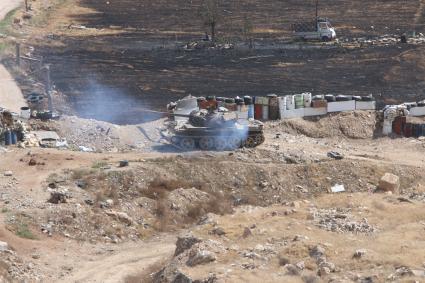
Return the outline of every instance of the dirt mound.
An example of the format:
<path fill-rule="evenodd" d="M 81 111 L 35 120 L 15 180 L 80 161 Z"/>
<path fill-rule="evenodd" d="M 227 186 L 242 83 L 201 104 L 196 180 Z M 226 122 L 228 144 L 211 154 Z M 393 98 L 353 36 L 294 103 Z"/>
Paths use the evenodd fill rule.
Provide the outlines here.
<path fill-rule="evenodd" d="M 307 118 L 300 118 L 285 120 L 269 124 L 268 131 L 274 132 L 279 131 L 292 134 L 301 134 L 309 137 L 316 138 L 341 137 L 346 137 L 352 139 L 367 139 L 375 137 L 379 133 L 380 129 L 379 125 L 380 117 L 379 112 L 371 111 L 355 111 L 353 112 L 345 112 L 334 114 L 330 114 L 326 116 Z"/>

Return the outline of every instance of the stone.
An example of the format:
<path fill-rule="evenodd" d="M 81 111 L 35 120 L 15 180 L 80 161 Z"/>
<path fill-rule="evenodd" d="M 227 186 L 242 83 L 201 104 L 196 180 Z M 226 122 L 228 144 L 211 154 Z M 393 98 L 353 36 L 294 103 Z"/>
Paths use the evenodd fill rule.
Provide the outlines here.
<path fill-rule="evenodd" d="M 300 271 L 295 265 L 291 264 L 286 264 L 284 267 L 286 271 L 286 273 L 287 275 L 296 276 L 300 275 Z"/>
<path fill-rule="evenodd" d="M 250 228 L 246 227 L 245 226 L 244 231 L 242 237 L 243 238 L 245 239 L 253 235 L 252 234 L 252 233 Z"/>
<path fill-rule="evenodd" d="M 189 258 L 187 262 L 186 263 L 187 265 L 192 267 L 198 265 L 206 264 L 211 262 L 216 261 L 216 256 L 211 252 L 206 250 L 192 249 L 189 254 Z"/>
<path fill-rule="evenodd" d="M 363 257 L 364 257 L 365 253 L 366 255 L 366 250 L 362 249 L 358 249 L 360 250 L 356 250 L 353 256 L 353 258 L 359 259 Z"/>
<path fill-rule="evenodd" d="M 399 177 L 393 174 L 389 173 L 385 173 L 385 174 L 381 179 L 379 182 L 378 189 L 382 191 L 387 192 L 399 193 L 400 186 L 400 182 Z"/>
<path fill-rule="evenodd" d="M 107 215 L 112 217 L 119 221 L 124 223 L 128 225 L 129 226 L 133 224 L 133 220 L 124 212 L 119 212 L 111 210 L 106 212 Z"/>
<path fill-rule="evenodd" d="M 152 282 L 159 282 L 163 283 L 167 282 L 172 283 L 193 283 L 193 280 L 176 267 L 176 266 L 172 265 L 168 265 L 155 274 L 154 273 Z"/>
<path fill-rule="evenodd" d="M 325 276 L 331 273 L 330 269 L 327 267 L 320 267 L 318 271 L 318 275 L 321 276 Z"/>
<path fill-rule="evenodd" d="M 262 181 L 261 183 L 260 181 L 260 187 L 263 188 L 267 188 L 269 185 L 270 184 L 266 181 Z"/>
<path fill-rule="evenodd" d="M 309 255 L 313 258 L 317 260 L 323 258 L 325 255 L 325 250 L 322 246 L 318 245 L 310 249 Z"/>
<path fill-rule="evenodd" d="M 194 244 L 201 242 L 201 240 L 200 239 L 195 237 L 191 234 L 187 234 L 177 238 L 176 246 L 176 250 L 175 251 L 174 256 L 176 256 L 191 248 Z"/>
<path fill-rule="evenodd" d="M 4 174 L 4 176 L 9 177 L 13 176 L 13 172 L 11 171 L 5 171 Z"/>
<path fill-rule="evenodd" d="M 31 158 L 28 164 L 30 165 L 28 166 L 36 166 L 37 165 L 37 161 L 35 159 Z"/>
<path fill-rule="evenodd" d="M 50 203 L 57 204 L 62 203 L 66 203 L 69 196 L 64 193 L 54 191 L 56 192 L 51 192 L 51 195 L 48 201 Z"/>
<path fill-rule="evenodd" d="M 223 228 L 219 227 L 215 228 L 211 231 L 211 234 L 218 235 L 218 236 L 222 236 L 226 234 L 226 233 Z"/>
<path fill-rule="evenodd" d="M 1 253 L 2 251 L 6 251 L 10 248 L 8 248 L 8 243 L 1 241 L 0 242 L 0 249 Z"/>
<path fill-rule="evenodd" d="M 295 266 L 301 270 L 304 270 L 305 268 L 305 262 L 303 261 L 301 261 L 295 264 Z"/>

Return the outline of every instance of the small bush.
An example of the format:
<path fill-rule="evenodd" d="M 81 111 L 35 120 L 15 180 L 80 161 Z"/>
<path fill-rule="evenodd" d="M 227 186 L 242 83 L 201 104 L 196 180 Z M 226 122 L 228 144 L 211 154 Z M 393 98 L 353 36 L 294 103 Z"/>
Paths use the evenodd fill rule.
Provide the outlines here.
<path fill-rule="evenodd" d="M 28 224 L 22 222 L 17 225 L 16 235 L 22 238 L 34 240 L 38 238 L 33 234 L 31 230 L 29 229 Z"/>
<path fill-rule="evenodd" d="M 93 169 L 98 169 L 108 166 L 108 163 L 105 161 L 97 161 L 93 163 L 92 168 Z"/>

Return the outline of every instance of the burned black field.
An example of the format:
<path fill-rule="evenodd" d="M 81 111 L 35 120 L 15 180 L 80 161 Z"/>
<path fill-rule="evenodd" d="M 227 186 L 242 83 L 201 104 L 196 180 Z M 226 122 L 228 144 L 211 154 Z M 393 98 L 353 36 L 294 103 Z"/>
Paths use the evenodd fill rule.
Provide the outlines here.
<path fill-rule="evenodd" d="M 314 13 L 313 1 L 300 2 L 288 1 L 233 1 L 222 6 L 223 11 L 217 29 L 219 40 L 232 42 L 239 45 L 231 50 L 209 49 L 186 51 L 181 47 L 187 42 L 199 40 L 206 29 L 198 12 L 202 9 L 201 1 L 139 1 L 130 5 L 128 1 L 110 2 L 82 0 L 79 5 L 91 9 L 94 13 L 70 15 L 70 22 L 76 21 L 90 28 L 103 29 L 110 27 L 122 28 L 122 32 L 114 35 L 86 36 L 61 36 L 59 40 L 66 48 L 53 47 L 41 43 L 37 50 L 52 67 L 52 78 L 58 89 L 65 93 L 76 111 L 83 117 L 95 118 L 118 123 L 136 123 L 153 118 L 142 115 L 127 115 L 135 117 L 130 120 L 115 112 L 137 113 L 143 108 L 161 110 L 170 101 L 189 95 L 240 96 L 244 95 L 287 94 L 302 92 L 367 95 L 372 93 L 382 102 L 424 99 L 423 89 L 424 65 L 423 58 L 424 46 L 393 44 L 386 46 L 369 46 L 357 48 L 334 47 L 330 48 L 293 50 L 280 47 L 281 43 L 290 37 L 290 22 L 311 18 Z M 331 18 L 340 36 L 349 40 L 362 36 L 370 37 L 386 34 L 398 34 L 416 29 L 416 33 L 423 30 L 422 7 L 418 1 L 337 1 L 322 1 L 320 13 Z M 253 27 L 252 34 L 258 48 L 251 49 L 237 47 L 245 41 L 240 29 L 247 18 Z"/>

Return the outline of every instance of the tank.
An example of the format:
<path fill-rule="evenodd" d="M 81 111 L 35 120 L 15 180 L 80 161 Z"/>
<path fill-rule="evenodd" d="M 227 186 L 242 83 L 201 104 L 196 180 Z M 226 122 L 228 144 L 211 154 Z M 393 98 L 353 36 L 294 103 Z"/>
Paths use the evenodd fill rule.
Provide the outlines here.
<path fill-rule="evenodd" d="M 219 151 L 232 150 L 242 147 L 252 148 L 262 144 L 265 140 L 263 129 L 264 127 L 262 122 L 254 120 L 245 120 L 239 119 L 234 112 L 225 113 L 212 110 L 192 111 L 189 115 L 175 114 L 170 114 L 170 121 L 166 122 L 166 127 L 161 133 L 163 138 L 183 150 L 193 150 L 197 149 L 206 150 L 217 150 Z M 188 121 L 176 121 L 174 117 L 186 117 Z"/>

